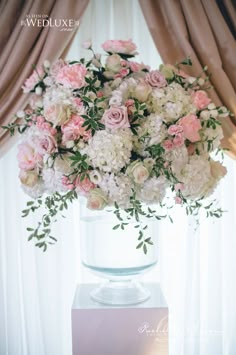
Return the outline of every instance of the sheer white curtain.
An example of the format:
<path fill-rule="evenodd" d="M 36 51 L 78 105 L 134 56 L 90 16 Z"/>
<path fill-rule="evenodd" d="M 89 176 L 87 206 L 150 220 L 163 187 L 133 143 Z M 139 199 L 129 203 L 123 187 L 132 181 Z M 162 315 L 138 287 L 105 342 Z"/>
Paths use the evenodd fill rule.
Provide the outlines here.
<path fill-rule="evenodd" d="M 24 208 L 27 198 L 21 190 L 17 177 L 16 146 L 0 160 L 0 355 L 71 355 L 70 309 L 75 288 L 77 281 L 91 281 L 95 279 L 79 266 L 79 227 L 78 206 L 74 206 L 67 212 L 67 218 L 59 221 L 53 233 L 58 236 L 58 243 L 45 253 L 35 249 L 32 243 L 27 243 L 26 227 L 37 222 L 37 215 L 26 220 L 20 218 L 20 211 Z M 235 256 L 236 248 L 235 228 L 236 220 L 236 173 L 235 162 L 226 158 L 229 173 L 216 194 L 220 200 L 221 205 L 228 211 L 223 218 L 215 223 L 202 219 L 199 230 L 194 234 L 194 223 L 186 218 L 182 210 L 178 208 L 175 213 L 175 222 L 172 226 L 166 221 L 159 225 L 160 243 L 161 252 L 159 266 L 148 278 L 157 281 L 159 277 L 170 307 L 170 355 L 236 355 L 236 308 L 235 304 L 236 294 L 236 260 Z M 83 17 L 79 31 L 68 57 L 77 58 L 86 55 L 80 46 L 84 40 L 91 38 L 98 52 L 101 43 L 110 38 L 132 38 L 137 45 L 140 53 L 140 60 L 154 67 L 159 66 L 160 60 L 148 30 L 137 0 L 91 0 Z"/>

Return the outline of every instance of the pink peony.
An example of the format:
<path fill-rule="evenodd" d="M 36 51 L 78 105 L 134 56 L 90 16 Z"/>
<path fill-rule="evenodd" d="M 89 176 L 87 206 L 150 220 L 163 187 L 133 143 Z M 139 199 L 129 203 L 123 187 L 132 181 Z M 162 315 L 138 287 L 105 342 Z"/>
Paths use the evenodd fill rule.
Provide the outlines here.
<path fill-rule="evenodd" d="M 199 141 L 201 138 L 199 134 L 199 130 L 201 129 L 201 125 L 200 121 L 195 114 L 188 114 L 180 119 L 178 122 L 178 123 L 183 129 L 183 133 L 185 138 L 194 143 L 195 142 Z"/>
<path fill-rule="evenodd" d="M 34 147 L 33 147 L 27 143 L 23 143 L 18 145 L 18 152 L 17 156 L 19 168 L 26 171 L 32 170 L 37 167 L 38 163 L 42 160 L 42 158 L 36 151 Z"/>
<path fill-rule="evenodd" d="M 109 40 L 103 43 L 102 46 L 102 47 L 106 52 L 113 53 L 127 54 L 130 55 L 136 54 L 136 46 L 130 39 L 128 40 Z"/>
<path fill-rule="evenodd" d="M 121 106 L 119 107 L 112 107 L 104 112 L 102 119 L 102 121 L 104 124 L 106 128 L 115 129 L 121 128 L 125 128 L 130 127 L 130 124 L 128 118 L 127 108 L 125 106 Z"/>
<path fill-rule="evenodd" d="M 87 71 L 86 67 L 80 64 L 76 64 L 72 65 L 66 65 L 61 68 L 58 72 L 56 76 L 56 79 L 57 83 L 61 84 L 68 88 L 77 89 L 78 89 L 86 85 L 85 78 Z"/>
<path fill-rule="evenodd" d="M 57 60 L 55 63 L 53 63 L 50 69 L 50 74 L 51 74 L 53 78 L 55 78 L 61 69 L 65 66 L 66 66 L 66 62 L 62 59 Z"/>
<path fill-rule="evenodd" d="M 92 183 L 88 177 L 85 177 L 81 182 L 81 177 L 80 175 L 76 178 L 75 182 L 75 186 L 79 192 L 79 193 L 83 195 L 87 195 L 90 191 L 91 190 L 92 190 L 97 186 L 93 183 Z"/>
<path fill-rule="evenodd" d="M 86 142 L 91 136 L 91 132 L 90 130 L 86 131 L 84 126 L 82 127 L 84 120 L 81 116 L 73 114 L 68 122 L 61 127 L 63 135 L 62 138 L 63 145 L 64 144 L 69 141 L 73 141 L 78 140 L 81 136 Z"/>
<path fill-rule="evenodd" d="M 24 93 L 28 93 L 32 90 L 33 90 L 36 84 L 42 79 L 44 75 L 44 72 L 41 66 L 39 69 L 33 71 L 32 75 L 27 79 L 22 87 Z"/>
<path fill-rule="evenodd" d="M 157 88 L 165 87 L 167 84 L 167 82 L 164 76 L 160 71 L 156 70 L 155 71 L 151 71 L 145 75 L 145 81 L 153 87 L 159 87 Z"/>
<path fill-rule="evenodd" d="M 202 90 L 198 90 L 192 94 L 192 99 L 195 106 L 200 110 L 201 110 L 205 108 L 209 105 L 211 101 L 206 92 Z"/>

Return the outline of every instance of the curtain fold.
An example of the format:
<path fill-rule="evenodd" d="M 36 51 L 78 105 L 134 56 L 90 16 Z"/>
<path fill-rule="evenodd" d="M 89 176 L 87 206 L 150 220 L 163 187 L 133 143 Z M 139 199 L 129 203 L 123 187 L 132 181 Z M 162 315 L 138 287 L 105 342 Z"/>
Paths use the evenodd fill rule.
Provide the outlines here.
<path fill-rule="evenodd" d="M 233 114 L 236 115 L 236 64 L 235 60 L 236 54 L 236 46 L 234 38 L 223 17 L 217 4 L 214 0 L 167 0 L 163 1 L 153 0 L 139 0 L 146 21 L 157 48 L 164 62 L 174 64 L 186 57 L 190 56 L 193 62 L 193 66 L 185 69 L 189 74 L 195 76 L 201 72 L 201 68 L 208 65 L 208 72 L 212 74 L 211 81 L 214 88 L 209 91 L 209 95 L 217 105 L 224 105 L 228 107 Z M 229 149 L 232 156 L 236 157 L 236 136 L 235 117 L 231 118 L 221 119 L 225 137 L 222 142 L 222 146 Z M 226 0 L 227 9 L 231 9 L 231 4 Z M 235 12 L 230 11 L 231 17 L 235 19 Z"/>
<path fill-rule="evenodd" d="M 6 30 L 0 32 L 0 115 L 0 124 L 5 125 L 9 123 L 13 120 L 13 114 L 23 107 L 27 103 L 28 95 L 23 95 L 21 88 L 26 78 L 31 74 L 33 65 L 40 66 L 45 59 L 52 61 L 64 56 L 68 50 L 70 44 L 76 33 L 78 26 L 62 28 L 49 26 L 42 26 L 23 24 L 26 18 L 33 21 L 35 19 L 34 15 L 54 20 L 56 19 L 73 20 L 78 21 L 81 17 L 88 3 L 88 0 L 82 0 L 78 1 L 70 0 L 66 1 L 60 0 L 49 0 L 45 1 L 37 0 L 23 0 L 19 1 L 3 1 L 0 10 L 0 19 L 1 27 Z M 9 137 L 4 130 L 0 130 L 0 155 L 2 155 L 14 141 L 14 139 L 8 140 Z"/>

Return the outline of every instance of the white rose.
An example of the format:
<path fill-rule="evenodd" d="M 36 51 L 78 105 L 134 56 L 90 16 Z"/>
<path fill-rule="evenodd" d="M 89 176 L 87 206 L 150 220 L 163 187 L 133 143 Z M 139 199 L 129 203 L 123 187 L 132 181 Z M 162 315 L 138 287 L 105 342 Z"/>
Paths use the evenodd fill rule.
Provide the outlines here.
<path fill-rule="evenodd" d="M 47 121 L 51 122 L 54 126 L 65 124 L 66 121 L 70 118 L 71 114 L 71 112 L 69 108 L 63 105 L 57 104 L 53 104 L 47 108 L 44 113 L 44 115 Z"/>
<path fill-rule="evenodd" d="M 87 202 L 87 208 L 91 209 L 92 210 L 100 210 L 104 209 L 108 202 L 106 197 L 102 190 L 98 188 L 97 188 L 90 191 Z"/>
<path fill-rule="evenodd" d="M 159 68 L 159 71 L 164 75 L 166 79 L 172 79 L 174 76 L 174 70 L 172 69 L 176 69 L 170 65 L 165 65 L 161 64 Z"/>
<path fill-rule="evenodd" d="M 106 62 L 106 70 L 110 72 L 117 73 L 120 71 L 121 67 L 121 57 L 117 54 L 113 54 L 109 56 L 108 55 Z"/>
<path fill-rule="evenodd" d="M 143 183 L 147 180 L 149 176 L 149 172 L 147 168 L 144 166 L 142 162 L 137 161 L 135 162 L 134 162 L 128 167 L 127 172 L 130 177 L 133 178 L 134 182 L 138 184 L 142 184 Z"/>
<path fill-rule="evenodd" d="M 150 86 L 150 85 L 143 81 L 142 81 L 138 83 L 138 84 L 135 88 L 132 96 L 141 102 L 145 102 L 147 99 L 152 90 Z"/>
<path fill-rule="evenodd" d="M 211 174 L 214 179 L 217 180 L 217 181 L 225 176 L 227 172 L 227 170 L 220 162 L 216 161 L 210 161 L 210 164 Z"/>
<path fill-rule="evenodd" d="M 19 178 L 21 182 L 24 186 L 32 187 L 35 186 L 38 180 L 38 176 L 36 172 L 34 170 L 30 171 L 28 171 L 21 170 L 20 169 Z"/>

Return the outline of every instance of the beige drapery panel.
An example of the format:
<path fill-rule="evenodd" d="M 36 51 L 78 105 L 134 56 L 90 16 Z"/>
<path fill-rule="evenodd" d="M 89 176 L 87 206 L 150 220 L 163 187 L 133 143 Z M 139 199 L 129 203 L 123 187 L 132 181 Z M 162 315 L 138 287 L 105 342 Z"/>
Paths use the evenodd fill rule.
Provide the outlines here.
<path fill-rule="evenodd" d="M 54 27 L 49 27 L 23 26 L 22 21 L 29 15 L 48 15 L 48 18 L 55 19 L 71 19 L 79 21 L 87 5 L 89 0 L 2 0 L 0 3 L 0 101 L 0 125 L 5 125 L 10 123 L 13 118 L 13 114 L 25 105 L 28 99 L 28 95 L 23 95 L 21 88 L 26 78 L 31 74 L 33 65 L 39 66 L 46 59 L 53 61 L 60 57 L 64 58 L 78 28 L 75 26 L 72 31 L 67 31 Z M 13 144 L 14 138 L 9 139 L 9 135 L 4 130 L 0 129 L 0 157 Z"/>
<path fill-rule="evenodd" d="M 164 62 L 174 64 L 190 55 L 194 66 L 187 70 L 190 75 L 196 75 L 200 73 L 203 66 L 207 65 L 209 73 L 212 73 L 211 82 L 214 87 L 209 93 L 213 101 L 218 105 L 224 104 L 236 115 L 236 46 L 234 38 L 223 17 L 219 9 L 215 0 L 139 0 L 143 13 L 156 46 Z M 222 142 L 222 146 L 230 149 L 230 155 L 236 158 L 236 119 L 230 117 L 222 119 L 222 125 L 225 137 Z M 234 6 L 230 0 L 224 0 L 224 4 L 231 19 L 232 23 L 236 23 L 236 15 Z"/>

